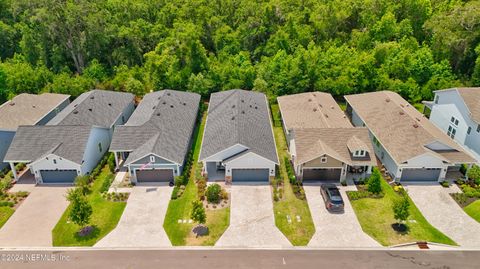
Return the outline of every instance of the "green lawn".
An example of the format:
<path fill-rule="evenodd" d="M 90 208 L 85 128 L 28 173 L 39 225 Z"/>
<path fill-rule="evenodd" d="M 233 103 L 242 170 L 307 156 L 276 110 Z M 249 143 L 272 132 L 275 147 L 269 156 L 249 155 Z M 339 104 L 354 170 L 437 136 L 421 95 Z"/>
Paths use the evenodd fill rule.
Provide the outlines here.
<path fill-rule="evenodd" d="M 274 127 L 274 131 L 280 163 L 280 175 L 284 182 L 284 197 L 279 201 L 273 203 L 275 222 L 276 225 L 279 229 L 289 240 L 294 246 L 306 246 L 316 231 L 310 212 L 307 201 L 298 199 L 293 192 L 289 182 L 284 162 L 284 157 L 288 155 L 286 142 L 282 127 Z M 302 220 L 301 222 L 293 221 L 289 224 L 287 220 L 287 214 L 295 221 L 295 216 L 299 215 Z M 276 116 L 275 112 L 278 111 L 278 105 L 272 105 L 272 114 Z"/>
<path fill-rule="evenodd" d="M 480 200 L 476 200 L 476 201 L 463 208 L 466 213 L 478 222 L 480 222 Z"/>
<path fill-rule="evenodd" d="M 456 245 L 456 243 L 431 225 L 427 221 L 415 205 L 411 199 L 410 213 L 409 222 L 407 220 L 408 232 L 404 234 L 400 234 L 393 229 L 391 225 L 396 222 L 393 216 L 392 205 L 394 200 L 399 198 L 399 196 L 386 181 L 382 180 L 382 187 L 385 192 L 385 196 L 379 199 L 367 198 L 351 201 L 352 205 L 363 230 L 382 245 L 387 246 L 411 242 L 422 241 L 434 242 L 452 245 Z"/>
<path fill-rule="evenodd" d="M 108 165 L 104 167 L 92 186 L 92 192 L 88 195 L 88 199 L 93 208 L 93 212 L 90 223 L 96 227 L 95 231 L 89 236 L 81 238 L 76 235 L 80 228 L 81 227 L 68 220 L 69 207 L 64 213 L 53 230 L 52 232 L 53 240 L 53 246 L 92 246 L 116 227 L 126 206 L 126 202 L 114 202 L 106 200 L 101 197 L 100 190 L 103 182 L 109 177 L 113 176 L 110 171 Z"/>
<path fill-rule="evenodd" d="M 0 207 L 0 228 L 3 227 L 3 226 L 13 214 L 15 210 L 13 208 L 5 206 L 1 206 L 3 207 Z"/>
<path fill-rule="evenodd" d="M 164 223 L 164 228 L 173 246 L 192 245 L 212 246 L 220 237 L 229 226 L 230 214 L 230 208 L 215 210 L 206 210 L 207 217 L 207 221 L 206 225 L 209 229 L 209 235 L 196 238 L 192 236 L 191 229 L 197 224 L 179 224 L 178 219 L 190 219 L 190 215 L 192 208 L 192 201 L 198 200 L 197 189 L 195 182 L 195 172 L 199 164 L 198 161 L 206 119 L 206 111 L 202 116 L 202 120 L 199 128 L 196 128 L 194 135 L 194 159 L 192 167 L 191 177 L 182 196 L 178 199 L 170 201 L 167 211 Z"/>

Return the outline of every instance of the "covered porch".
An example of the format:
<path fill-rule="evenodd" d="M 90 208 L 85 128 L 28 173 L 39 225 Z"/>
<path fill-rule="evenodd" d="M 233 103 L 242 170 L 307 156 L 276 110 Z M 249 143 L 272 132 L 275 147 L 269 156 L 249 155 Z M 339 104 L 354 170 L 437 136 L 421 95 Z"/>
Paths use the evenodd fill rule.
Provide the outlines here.
<path fill-rule="evenodd" d="M 206 178 L 210 181 L 225 181 L 225 167 L 223 163 L 221 162 L 205 162 L 204 164 L 203 173 Z"/>

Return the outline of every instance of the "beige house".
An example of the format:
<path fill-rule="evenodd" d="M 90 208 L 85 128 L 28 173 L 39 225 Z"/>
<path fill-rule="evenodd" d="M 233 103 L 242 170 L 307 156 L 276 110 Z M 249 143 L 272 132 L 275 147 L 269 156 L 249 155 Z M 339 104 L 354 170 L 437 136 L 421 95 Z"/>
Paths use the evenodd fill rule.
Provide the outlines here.
<path fill-rule="evenodd" d="M 375 163 L 373 148 L 368 136 L 368 130 L 364 128 L 355 128 L 330 94 L 321 92 L 304 93 L 279 97 L 278 101 L 284 129 L 287 139 L 291 158 L 297 178 L 303 181 L 343 181 L 347 179 L 358 179 L 368 177 Z"/>

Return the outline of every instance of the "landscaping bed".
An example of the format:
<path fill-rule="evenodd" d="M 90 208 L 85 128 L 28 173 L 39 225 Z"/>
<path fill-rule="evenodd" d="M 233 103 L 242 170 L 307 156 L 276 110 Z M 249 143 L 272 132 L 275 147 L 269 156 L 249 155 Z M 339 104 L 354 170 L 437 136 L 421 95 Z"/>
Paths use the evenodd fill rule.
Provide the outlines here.
<path fill-rule="evenodd" d="M 462 180 L 458 180 L 455 182 L 461 190 L 463 192 L 457 193 L 452 193 L 450 194 L 460 207 L 470 216 L 478 222 L 480 222 L 480 169 L 478 166 L 474 166 L 469 172 L 467 181 Z"/>
<path fill-rule="evenodd" d="M 294 246 L 306 246 L 315 233 L 315 228 L 305 195 L 303 188 L 300 184 L 291 178 L 293 173 L 288 158 L 287 146 L 278 111 L 278 105 L 272 105 L 271 110 L 275 122 L 280 123 L 273 127 L 279 158 L 280 164 L 275 181 L 272 184 L 273 207 L 275 219 L 275 223 L 277 227 L 287 238 Z M 302 221 L 296 221 L 297 217 Z M 286 172 L 289 168 L 290 173 Z"/>
<path fill-rule="evenodd" d="M 382 177 L 381 185 L 383 196 L 373 197 L 361 197 L 357 199 L 350 199 L 353 195 L 349 192 L 348 196 L 358 219 L 364 232 L 365 232 L 384 246 L 390 246 L 405 243 L 424 241 L 433 242 L 451 245 L 456 245 L 456 243 L 427 222 L 427 221 L 401 186 L 390 186 Z M 402 199 L 406 199 L 409 205 L 408 210 L 409 215 L 404 224 L 405 230 L 398 229 L 398 220 L 395 219 L 393 209 L 395 203 Z"/>
<path fill-rule="evenodd" d="M 212 203 L 204 202 L 203 196 L 206 190 L 206 183 L 201 174 L 202 165 L 198 161 L 202 139 L 203 132 L 206 121 L 206 108 L 204 108 L 202 113 L 201 122 L 194 132 L 194 148 L 192 156 L 191 166 L 189 170 L 188 177 L 176 180 L 176 186 L 172 193 L 172 199 L 169 204 L 163 226 L 173 246 L 179 246 L 187 245 L 196 246 L 213 246 L 216 242 L 229 226 L 230 214 L 229 202 L 225 205 L 220 199 L 219 203 Z M 203 236 L 197 236 L 191 231 L 196 225 L 191 219 L 191 215 L 194 201 L 202 201 L 205 210 L 206 220 L 205 226 L 208 227 L 208 234 Z"/>
<path fill-rule="evenodd" d="M 53 242 L 53 246 L 92 246 L 115 228 L 125 208 L 128 195 L 123 194 L 117 195 L 118 194 L 107 195 L 105 194 L 109 187 L 113 178 L 113 174 L 109 164 L 106 164 L 95 172 L 97 175 L 91 185 L 91 192 L 85 196 L 92 208 L 92 214 L 90 218 L 88 235 L 84 236 L 79 235 L 79 231 L 82 227 L 72 222 L 69 217 L 72 204 L 69 206 L 60 219 L 52 232 Z"/>
<path fill-rule="evenodd" d="M 12 180 L 13 176 L 11 171 L 4 170 L 0 174 L 0 228 L 5 224 L 15 211 L 27 197 L 29 193 L 25 191 L 13 192 L 9 192 L 9 191 L 13 185 Z"/>

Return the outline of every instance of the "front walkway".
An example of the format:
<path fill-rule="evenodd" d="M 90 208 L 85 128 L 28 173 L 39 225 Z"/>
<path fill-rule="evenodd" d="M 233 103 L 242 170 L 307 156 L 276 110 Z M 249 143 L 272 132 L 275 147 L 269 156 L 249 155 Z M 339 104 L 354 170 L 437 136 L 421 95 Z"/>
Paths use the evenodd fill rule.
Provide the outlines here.
<path fill-rule="evenodd" d="M 70 203 L 65 198 L 68 187 L 52 186 L 31 186 L 27 184 L 23 185 L 15 185 L 12 191 L 28 190 L 32 192 L 29 195 L 7 222 L 0 230 L 0 246 L 7 247 L 48 247 L 52 246 L 52 230 Z"/>
<path fill-rule="evenodd" d="M 407 185 L 406 187 L 409 195 L 413 201 L 427 220 L 432 225 L 448 236 L 458 244 L 464 247 L 480 247 L 480 224 L 465 213 L 449 194 L 449 192 L 460 192 L 457 186 L 453 185 L 449 188 L 444 188 L 436 183 L 433 185 Z"/>
<path fill-rule="evenodd" d="M 274 219 L 273 208 L 270 185 L 231 185 L 231 205 L 230 226 L 217 242 L 215 246 L 228 247 L 288 247 L 292 245 L 288 240 L 278 229 L 275 225 Z"/>
<path fill-rule="evenodd" d="M 346 190 L 356 190 L 356 186 L 338 186 L 345 204 L 344 213 L 331 213 L 325 208 L 325 204 L 320 192 L 320 184 L 311 184 L 305 183 L 304 188 L 316 231 L 308 245 L 310 247 L 380 247 L 381 245 L 376 241 L 365 233 L 363 231 L 354 212 L 350 202 L 346 194 Z"/>
<path fill-rule="evenodd" d="M 133 188 L 122 216 L 116 228 L 96 244 L 97 247 L 166 247 L 172 245 L 163 227 L 164 220 L 173 188 L 165 185 L 159 186 L 137 186 Z"/>

